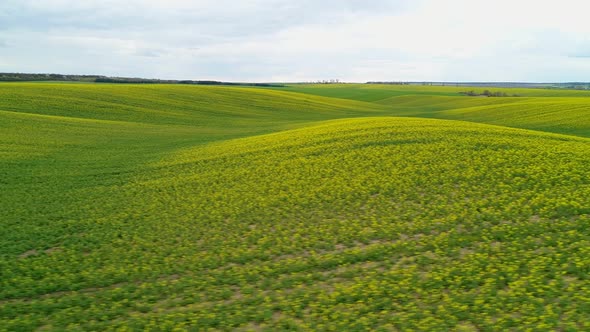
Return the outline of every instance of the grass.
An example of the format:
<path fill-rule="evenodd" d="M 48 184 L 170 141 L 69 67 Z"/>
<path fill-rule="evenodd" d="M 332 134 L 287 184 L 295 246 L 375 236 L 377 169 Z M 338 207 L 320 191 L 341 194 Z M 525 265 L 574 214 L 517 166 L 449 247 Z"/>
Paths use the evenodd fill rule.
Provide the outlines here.
<path fill-rule="evenodd" d="M 390 97 L 369 102 L 258 88 L 180 86 L 22 83 L 0 84 L 0 331 L 177 330 L 397 330 L 516 330 L 528 327 L 540 330 L 587 330 L 590 223 L 590 143 L 584 98 L 555 97 L 481 98 L 420 94 Z"/>

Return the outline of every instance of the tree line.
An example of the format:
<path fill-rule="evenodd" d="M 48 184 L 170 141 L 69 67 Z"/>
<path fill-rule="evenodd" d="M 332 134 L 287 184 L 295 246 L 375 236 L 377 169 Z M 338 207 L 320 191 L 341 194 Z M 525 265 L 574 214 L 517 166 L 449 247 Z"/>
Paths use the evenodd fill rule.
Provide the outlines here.
<path fill-rule="evenodd" d="M 223 85 L 246 86 L 280 87 L 285 86 L 280 84 L 262 83 L 251 83 L 229 82 L 206 80 L 172 80 L 150 79 L 141 78 L 119 77 L 113 77 L 98 75 L 75 75 L 53 74 L 41 74 L 19 73 L 0 73 L 0 82 L 20 82 L 43 81 L 83 82 L 110 83 L 135 84 L 182 84 L 205 85 Z"/>

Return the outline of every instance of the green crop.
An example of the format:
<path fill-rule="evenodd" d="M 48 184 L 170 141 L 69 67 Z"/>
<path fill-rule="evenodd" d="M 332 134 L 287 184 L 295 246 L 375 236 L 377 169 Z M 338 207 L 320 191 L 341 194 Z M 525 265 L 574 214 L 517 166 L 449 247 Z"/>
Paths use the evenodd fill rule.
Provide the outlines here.
<path fill-rule="evenodd" d="M 478 98 L 431 95 L 400 96 L 374 103 L 255 88 L 136 85 L 56 84 L 2 84 L 0 92 L 0 331 L 109 331 L 235 330 L 402 331 L 588 330 L 590 305 L 590 139 L 582 98 L 525 97 L 521 98 Z M 474 122 L 397 116 L 420 114 L 426 117 L 456 117 Z"/>
<path fill-rule="evenodd" d="M 460 92 L 473 91 L 477 93 L 481 93 L 485 90 L 489 90 L 495 92 L 503 92 L 510 96 L 515 95 L 523 97 L 590 97 L 590 91 L 576 90 L 542 89 L 520 88 L 492 88 L 480 87 L 476 88 L 468 87 L 438 86 L 402 85 L 362 84 L 294 84 L 277 90 L 283 90 L 321 96 L 372 102 L 383 102 L 391 98 L 402 96 L 416 96 L 420 97 L 431 96 L 460 96 Z"/>
<path fill-rule="evenodd" d="M 550 100 L 546 100 L 539 98 L 516 103 L 491 105 L 487 106 L 472 107 L 443 111 L 434 116 L 455 119 L 462 119 L 471 121 L 502 125 L 553 132 L 590 137 L 590 105 L 585 98 L 547 98 Z"/>
<path fill-rule="evenodd" d="M 491 90 L 501 92 L 511 96 L 515 95 L 519 97 L 466 97 L 459 92 L 471 90 L 481 93 L 484 88 L 429 86 L 381 85 L 373 84 L 334 84 L 314 85 L 298 84 L 275 90 L 287 91 L 352 100 L 368 101 L 386 108 L 386 115 L 450 119 L 462 120 L 574 135 L 579 136 L 590 137 L 590 109 L 587 99 L 590 95 L 589 91 L 577 90 L 528 89 L 518 88 L 490 88 Z"/>

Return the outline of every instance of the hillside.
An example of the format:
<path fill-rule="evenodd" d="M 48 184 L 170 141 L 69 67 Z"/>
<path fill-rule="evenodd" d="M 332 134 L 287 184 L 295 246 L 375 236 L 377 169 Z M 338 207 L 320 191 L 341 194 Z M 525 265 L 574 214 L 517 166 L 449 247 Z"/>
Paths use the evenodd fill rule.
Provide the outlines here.
<path fill-rule="evenodd" d="M 79 84 L 26 83 L 5 83 L 0 86 L 0 110 L 16 112 L 92 119 L 148 123 L 160 125 L 174 125 L 233 128 L 251 128 L 257 126 L 272 126 L 276 123 L 293 123 L 299 121 L 310 121 L 351 116 L 365 115 L 369 112 L 376 112 L 384 109 L 381 105 L 317 96 L 297 94 L 267 89 L 255 88 L 163 85 Z"/>
<path fill-rule="evenodd" d="M 398 85 L 376 84 L 292 84 L 279 90 L 330 97 L 373 102 L 382 101 L 388 98 L 411 95 L 412 96 L 460 96 L 462 92 L 473 91 L 480 93 L 486 90 L 504 92 L 510 95 L 517 95 L 523 97 L 590 97 L 590 91 L 586 90 L 544 89 L 516 88 L 474 87 L 434 86 Z"/>
<path fill-rule="evenodd" d="M 442 118 L 456 119 L 522 128 L 581 136 L 590 137 L 590 104 L 587 99 L 573 98 L 551 98 L 547 101 L 538 98 L 515 103 L 470 107 L 441 111 L 432 116 Z"/>
<path fill-rule="evenodd" d="M 460 92 L 473 90 L 480 94 L 484 88 L 428 86 L 338 84 L 312 85 L 291 85 L 281 90 L 313 95 L 327 96 L 343 100 L 360 100 L 383 106 L 387 109 L 386 115 L 449 119 L 453 119 L 492 124 L 586 137 L 590 137 L 590 108 L 587 97 L 590 97 L 590 91 L 543 89 L 505 88 L 486 88 L 493 92 L 503 92 L 511 97 L 473 97 L 461 95 Z"/>
<path fill-rule="evenodd" d="M 588 311 L 590 252 L 590 147 L 583 98 L 522 97 L 518 98 L 475 98 L 438 95 L 394 96 L 368 102 L 260 88 L 89 84 L 10 84 L 0 86 L 0 331 L 172 330 L 193 328 L 217 330 L 336 330 L 351 331 L 382 330 L 467 331 L 509 329 L 525 325 L 542 330 L 590 330 L 586 317 Z M 455 117 L 473 122 L 392 116 Z"/>

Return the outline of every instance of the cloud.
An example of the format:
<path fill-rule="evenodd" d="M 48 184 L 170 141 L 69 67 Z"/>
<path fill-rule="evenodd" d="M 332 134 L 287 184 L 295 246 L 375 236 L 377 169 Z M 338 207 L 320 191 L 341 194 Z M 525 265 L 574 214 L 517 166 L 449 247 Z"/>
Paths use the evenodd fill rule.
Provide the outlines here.
<path fill-rule="evenodd" d="M 590 5 L 583 0 L 564 0 L 558 4 L 543 0 L 498 0 L 494 2 L 458 0 L 439 1 L 433 0 L 324 0 L 258 0 L 244 1 L 222 0 L 129 0 L 125 1 L 105 0 L 5 0 L 0 3 L 0 40 L 10 40 L 10 47 L 3 47 L 2 56 L 12 67 L 0 70 L 81 73 L 171 78 L 266 81 L 273 80 L 291 81 L 336 78 L 355 81 L 386 80 L 586 80 L 590 73 L 584 57 L 590 53 L 590 29 L 585 17 Z"/>
<path fill-rule="evenodd" d="M 163 28 L 177 30 L 181 28 L 200 34 L 233 39 L 237 37 L 260 34 L 266 34 L 292 26 L 320 22 L 333 23 L 338 21 L 342 16 L 365 13 L 378 12 L 384 10 L 402 10 L 408 6 L 409 0 L 394 1 L 374 0 L 368 5 L 358 0 L 328 0 L 317 3 L 313 0 L 301 0 L 296 2 L 285 0 L 254 0 L 237 2 L 233 0 L 199 1 L 173 0 L 136 0 L 118 1 L 108 0 L 100 1 L 88 0 L 84 1 L 62 0 L 6 0 L 0 6 L 0 14 L 4 28 L 15 27 L 34 30 L 60 29 L 80 29 L 115 30 L 128 29 L 132 31 L 157 30 Z"/>

